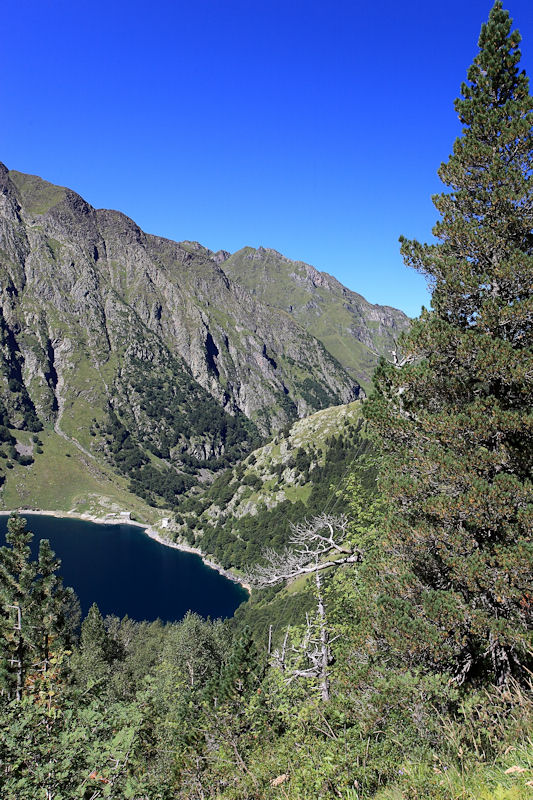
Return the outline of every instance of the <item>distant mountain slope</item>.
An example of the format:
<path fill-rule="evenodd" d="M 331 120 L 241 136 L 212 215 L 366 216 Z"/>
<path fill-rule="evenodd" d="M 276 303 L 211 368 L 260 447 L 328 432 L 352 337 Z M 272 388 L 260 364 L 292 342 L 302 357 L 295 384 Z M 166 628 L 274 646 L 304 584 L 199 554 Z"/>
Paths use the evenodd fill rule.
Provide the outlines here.
<path fill-rule="evenodd" d="M 143 233 L 133 221 L 116 211 L 96 210 L 75 193 L 32 176 L 12 171 L 0 165 L 0 427 L 33 431 L 55 428 L 58 435 L 67 436 L 78 449 L 130 479 L 129 488 L 149 501 L 173 506 L 176 498 L 207 469 L 219 469 L 248 453 L 259 433 L 269 434 L 297 418 L 332 405 L 353 401 L 360 388 L 328 350 L 287 312 L 271 308 L 226 275 L 219 263 L 226 258 L 191 242 L 178 243 Z"/>
<path fill-rule="evenodd" d="M 225 276 L 214 253 L 193 242 L 177 243 L 143 233 L 130 219 L 115 211 L 95 210 L 75 193 L 29 176 L 3 170 L 1 178 L 4 206 L 2 248 L 4 252 L 4 290 L 23 304 L 41 305 L 50 324 L 50 308 L 86 332 L 94 361 L 107 362 L 109 355 L 131 343 L 131 325 L 140 326 L 138 339 L 142 341 L 141 329 L 155 337 L 188 366 L 193 377 L 229 412 L 239 409 L 266 431 L 330 403 L 355 398 L 358 389 L 326 349 L 285 313 L 275 313 Z"/>
<path fill-rule="evenodd" d="M 360 295 L 346 288 L 331 276 L 301 261 L 293 261 L 271 249 L 246 247 L 227 257 L 222 266 L 226 274 L 245 288 L 262 302 L 291 314 L 308 332 L 321 341 L 328 350 L 363 387 L 369 388 L 372 374 L 381 355 L 389 355 L 399 334 L 408 327 L 409 319 L 403 312 L 388 306 L 372 305 Z"/>

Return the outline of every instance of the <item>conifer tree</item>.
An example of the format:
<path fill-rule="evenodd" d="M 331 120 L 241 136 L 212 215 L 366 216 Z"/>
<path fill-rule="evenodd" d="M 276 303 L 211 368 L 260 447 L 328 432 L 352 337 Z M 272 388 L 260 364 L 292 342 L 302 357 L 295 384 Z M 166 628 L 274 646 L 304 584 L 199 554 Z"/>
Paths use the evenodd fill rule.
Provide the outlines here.
<path fill-rule="evenodd" d="M 480 34 L 479 48 L 455 106 L 463 129 L 447 162 L 442 164 L 438 173 L 447 190 L 432 199 L 441 216 L 433 230 L 437 242 L 431 245 L 401 239 L 405 263 L 428 276 L 433 290 L 431 311 L 424 310 L 402 343 L 403 352 L 395 365 L 382 363 L 375 376 L 375 392 L 367 406 L 367 416 L 383 442 L 385 467 L 380 486 L 389 503 L 387 536 L 390 552 L 405 565 L 401 580 L 398 568 L 391 569 L 391 581 L 396 582 L 395 598 L 383 599 L 382 631 L 420 660 L 451 671 L 459 683 L 487 676 L 500 685 L 531 667 L 533 493 L 532 488 L 533 438 L 533 102 L 525 73 L 519 69 L 519 32 L 511 30 L 513 22 L 498 0 Z M 419 631 L 413 634 L 413 618 Z"/>
<path fill-rule="evenodd" d="M 104 686 L 104 682 L 109 676 L 109 664 L 111 652 L 111 646 L 102 615 L 96 603 L 93 603 L 81 626 L 80 646 L 73 660 L 73 667 L 77 680 L 82 684 L 93 684 L 98 683 Z"/>
<path fill-rule="evenodd" d="M 26 520 L 15 513 L 10 516 L 6 538 L 7 546 L 0 549 L 0 683 L 9 695 L 21 699 L 27 677 L 30 673 L 46 672 L 49 666 L 53 648 L 62 651 L 69 645 L 75 618 L 77 600 L 72 589 L 63 588 L 62 580 L 57 574 L 60 564 L 51 548 L 48 540 L 40 540 L 38 561 L 32 561 L 30 545 L 33 535 L 26 527 Z"/>
<path fill-rule="evenodd" d="M 6 540 L 8 546 L 0 548 L 0 605 L 1 611 L 0 642 L 0 650 L 2 689 L 21 700 L 24 682 L 31 658 L 32 630 L 31 588 L 36 575 L 35 563 L 30 560 L 30 544 L 33 534 L 26 530 L 26 520 L 14 513 L 8 520 Z"/>

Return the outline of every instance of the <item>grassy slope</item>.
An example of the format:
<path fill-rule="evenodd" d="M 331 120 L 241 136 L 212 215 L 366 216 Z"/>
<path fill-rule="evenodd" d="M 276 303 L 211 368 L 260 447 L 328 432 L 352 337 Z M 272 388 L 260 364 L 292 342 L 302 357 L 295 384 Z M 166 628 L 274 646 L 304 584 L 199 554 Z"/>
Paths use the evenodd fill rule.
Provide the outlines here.
<path fill-rule="evenodd" d="M 306 279 L 308 266 L 301 262 L 290 261 L 273 250 L 264 250 L 260 259 L 251 256 L 259 254 L 253 248 L 247 247 L 232 255 L 222 266 L 225 272 L 264 302 L 280 309 L 289 310 L 302 326 L 323 343 L 328 350 L 367 391 L 380 354 L 389 350 L 392 344 L 392 336 L 389 331 L 384 335 L 378 331 L 378 323 L 366 318 L 375 308 L 361 296 L 344 288 L 335 279 L 325 275 L 324 285 L 313 285 Z M 372 342 L 372 348 L 358 340 L 350 330 L 360 326 L 368 329 Z M 408 319 L 395 309 L 387 309 L 402 325 Z"/>
<path fill-rule="evenodd" d="M 6 481 L 0 492 L 0 508 L 9 510 L 21 507 L 91 514 L 100 517 L 111 511 L 131 510 L 137 520 L 149 523 L 155 522 L 170 513 L 149 506 L 127 490 L 127 479 L 117 474 L 102 461 L 89 458 L 72 443 L 62 438 L 49 427 L 37 434 L 43 443 L 43 453 L 38 455 L 33 448 L 34 463 L 26 467 L 13 461 L 13 470 L 5 469 Z M 271 473 L 272 468 L 288 461 L 297 448 L 313 445 L 320 447 L 329 436 L 339 433 L 345 423 L 354 421 L 359 417 L 360 402 L 326 409 L 295 423 L 287 436 L 279 435 L 266 445 L 254 452 L 254 458 L 244 461 L 244 476 L 255 475 L 261 479 L 262 485 L 260 490 L 246 492 L 244 497 L 236 497 L 231 509 L 234 514 L 254 513 L 254 507 L 273 507 L 283 500 L 306 502 L 311 491 L 311 484 L 286 484 L 283 477 Z M 24 431 L 11 430 L 19 443 L 32 447 L 32 434 Z M 78 429 L 76 438 L 85 440 Z M 238 485 L 236 481 L 233 487 L 237 495 Z"/>
<path fill-rule="evenodd" d="M 6 481 L 0 493 L 0 507 L 5 510 L 27 507 L 46 510 L 69 511 L 103 517 L 107 512 L 131 510 L 135 519 L 148 523 L 158 519 L 165 514 L 148 506 L 139 498 L 127 491 L 127 481 L 114 473 L 110 469 L 81 453 L 77 448 L 50 429 L 38 433 L 43 445 L 43 454 L 33 453 L 34 463 L 26 468 L 15 462 L 12 470 L 6 470 Z M 31 445 L 31 433 L 12 430 L 19 443 Z"/>
<path fill-rule="evenodd" d="M 243 484 L 235 477 L 232 483 L 235 490 L 234 500 L 229 504 L 233 515 L 240 516 L 244 513 L 254 514 L 256 509 L 263 507 L 272 508 L 284 499 L 294 502 L 300 500 L 305 503 L 311 491 L 311 483 L 300 483 L 298 472 L 294 470 L 289 475 L 289 468 L 279 476 L 272 471 L 278 465 L 285 466 L 298 448 L 323 448 L 326 438 L 339 434 L 347 423 L 354 423 L 360 416 L 360 400 L 350 404 L 332 407 L 318 412 L 293 424 L 287 435 L 279 434 L 270 442 L 255 451 L 244 462 L 244 479 L 255 475 L 261 482 L 261 489 L 245 492 L 240 497 L 238 487 Z M 323 463 L 324 459 L 323 453 L 318 459 L 319 464 Z"/>
<path fill-rule="evenodd" d="M 14 170 L 10 170 L 9 174 L 11 179 L 16 185 L 23 198 L 24 203 L 30 212 L 34 214 L 43 214 L 63 200 L 67 191 L 64 187 L 57 186 L 46 181 L 36 176 L 18 172 Z"/>

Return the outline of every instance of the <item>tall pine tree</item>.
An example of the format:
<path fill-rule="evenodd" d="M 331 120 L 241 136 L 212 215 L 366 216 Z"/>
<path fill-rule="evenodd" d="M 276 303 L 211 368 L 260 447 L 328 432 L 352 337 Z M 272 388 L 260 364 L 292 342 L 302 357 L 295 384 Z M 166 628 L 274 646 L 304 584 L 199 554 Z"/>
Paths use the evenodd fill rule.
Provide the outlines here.
<path fill-rule="evenodd" d="M 455 106 L 463 129 L 447 162 L 441 165 L 438 175 L 448 189 L 432 199 L 441 216 L 433 230 L 437 242 L 431 245 L 401 239 L 404 261 L 430 278 L 433 311 L 424 310 L 403 342 L 400 364 L 382 364 L 376 373 L 374 394 L 367 406 L 367 416 L 383 442 L 385 466 L 380 485 L 389 502 L 387 533 L 390 550 L 399 561 L 390 578 L 396 585 L 396 599 L 382 597 L 383 629 L 390 640 L 411 649 L 412 658 L 452 672 L 458 682 L 488 677 L 499 685 L 531 668 L 533 606 L 532 483 L 533 443 L 533 105 L 526 74 L 519 70 L 519 36 L 500 1 L 496 1 L 480 33 L 479 48 Z M 404 637 L 395 635 L 393 627 L 406 630 Z"/>
<path fill-rule="evenodd" d="M 7 546 L 0 548 L 0 658 L 1 690 L 21 700 L 26 674 L 32 661 L 33 619 L 30 599 L 32 586 L 36 576 L 35 563 L 30 560 L 30 543 L 34 535 L 26 529 L 26 521 L 17 514 L 12 514 L 8 521 L 6 538 Z"/>
<path fill-rule="evenodd" d="M 6 696 L 21 699 L 31 677 L 31 683 L 37 674 L 44 676 L 49 668 L 53 650 L 61 651 L 69 645 L 76 622 L 76 608 L 77 600 L 72 590 L 64 588 L 60 577 L 56 574 L 60 564 L 50 547 L 49 540 L 41 540 L 37 561 L 31 560 L 30 543 L 34 535 L 26 529 L 26 520 L 15 513 L 9 517 L 6 538 L 7 546 L 0 548 L 0 691 Z"/>

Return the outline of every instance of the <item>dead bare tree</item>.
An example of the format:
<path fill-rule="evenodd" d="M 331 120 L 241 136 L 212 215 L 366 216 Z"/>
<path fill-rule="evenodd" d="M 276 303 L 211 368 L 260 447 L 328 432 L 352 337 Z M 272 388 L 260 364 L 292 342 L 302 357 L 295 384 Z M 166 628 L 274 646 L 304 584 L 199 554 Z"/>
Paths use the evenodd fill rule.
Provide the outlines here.
<path fill-rule="evenodd" d="M 332 659 L 329 634 L 322 589 L 321 570 L 361 561 L 364 553 L 348 540 L 348 520 L 344 515 L 338 516 L 323 514 L 291 527 L 289 546 L 279 553 L 270 548 L 263 552 L 263 564 L 258 565 L 247 573 L 246 580 L 252 585 L 259 587 L 270 586 L 308 574 L 315 574 L 317 605 L 316 615 L 313 620 L 306 614 L 306 630 L 299 646 L 288 645 L 289 631 L 285 636 L 281 650 L 277 649 L 272 655 L 272 660 L 286 675 L 287 683 L 297 678 L 314 677 L 318 680 L 322 701 L 327 702 L 330 696 L 329 666 Z M 288 667 L 287 660 L 289 654 L 306 660 L 308 666 L 304 668 L 297 666 Z"/>
<path fill-rule="evenodd" d="M 290 581 L 302 575 L 315 573 L 328 568 L 361 561 L 363 555 L 361 550 L 347 541 L 348 533 L 348 521 L 345 515 L 336 516 L 323 514 L 292 526 L 288 546 L 280 553 L 269 547 L 262 552 L 263 564 L 257 565 L 246 573 L 245 578 L 250 585 L 259 587 L 270 586 L 285 581 Z"/>

